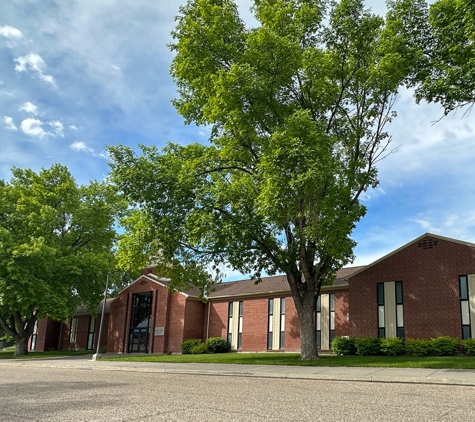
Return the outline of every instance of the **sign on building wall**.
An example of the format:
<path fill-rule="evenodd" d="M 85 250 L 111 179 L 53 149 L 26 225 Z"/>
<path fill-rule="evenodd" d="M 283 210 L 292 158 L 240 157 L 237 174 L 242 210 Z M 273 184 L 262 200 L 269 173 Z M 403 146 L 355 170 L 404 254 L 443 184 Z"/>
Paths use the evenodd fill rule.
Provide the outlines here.
<path fill-rule="evenodd" d="M 155 327 L 154 335 L 157 336 L 163 336 L 164 334 L 164 327 Z"/>

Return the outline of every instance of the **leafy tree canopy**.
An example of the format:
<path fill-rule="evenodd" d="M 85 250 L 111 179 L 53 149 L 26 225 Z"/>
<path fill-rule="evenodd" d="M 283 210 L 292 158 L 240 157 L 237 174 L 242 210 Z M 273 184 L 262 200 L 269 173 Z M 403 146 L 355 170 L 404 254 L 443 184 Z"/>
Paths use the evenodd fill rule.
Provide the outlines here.
<path fill-rule="evenodd" d="M 415 53 L 406 43 L 406 34 L 397 27 L 397 21 L 387 21 L 371 13 L 360 0 L 325 1 L 321 0 L 254 0 L 253 12 L 260 26 L 246 29 L 232 0 L 190 0 L 180 10 L 171 47 L 176 54 L 170 70 L 180 93 L 174 104 L 186 121 L 211 128 L 210 144 L 169 145 L 161 151 L 142 145 L 140 155 L 124 146 L 110 147 L 112 178 L 118 188 L 136 207 L 124 222 L 127 229 L 118 254 L 123 264 L 151 260 L 158 263 L 166 271 L 175 271 L 173 282 L 193 282 L 205 288 L 212 280 L 206 271 L 225 264 L 250 275 L 286 273 L 299 318 L 303 359 L 316 358 L 314 314 L 316 299 L 323 284 L 330 283 L 336 270 L 353 259 L 354 242 L 350 236 L 355 225 L 366 212 L 360 200 L 361 193 L 378 184 L 375 163 L 384 156 L 390 138 L 383 128 L 394 115 L 391 110 L 398 88 L 412 70 Z"/>
<path fill-rule="evenodd" d="M 0 181 L 0 326 L 17 341 L 17 353 L 26 353 L 26 344 L 36 320 L 47 315 L 56 320 L 65 320 L 73 314 L 77 306 L 87 304 L 96 307 L 102 297 L 107 272 L 114 267 L 113 247 L 116 236 L 114 221 L 117 212 L 120 208 L 120 203 L 111 190 L 102 183 L 93 182 L 86 186 L 78 186 L 65 166 L 55 165 L 38 173 L 17 168 L 12 169 L 13 176 L 10 182 Z"/>
<path fill-rule="evenodd" d="M 443 106 L 445 115 L 458 108 L 475 102 L 475 3 L 470 0 L 438 0 L 430 6 L 423 0 L 405 0 L 399 4 L 396 10 L 395 18 L 410 44 L 421 53 L 418 58 L 418 64 L 409 84 L 416 88 L 416 97 L 418 101 L 424 99 L 430 102 L 438 102 Z"/>

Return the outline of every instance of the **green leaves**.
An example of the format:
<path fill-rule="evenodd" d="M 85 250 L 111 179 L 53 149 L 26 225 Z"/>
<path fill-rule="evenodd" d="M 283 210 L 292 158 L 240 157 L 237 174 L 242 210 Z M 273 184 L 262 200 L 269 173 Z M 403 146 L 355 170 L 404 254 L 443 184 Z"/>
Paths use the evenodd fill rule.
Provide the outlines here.
<path fill-rule="evenodd" d="M 429 102 L 439 102 L 443 106 L 445 115 L 464 105 L 473 104 L 475 97 L 475 49 L 474 45 L 475 37 L 475 4 L 469 0 L 439 0 L 433 3 L 429 8 L 424 0 L 400 0 L 390 3 L 393 7 L 390 15 L 392 28 L 398 35 L 399 42 L 410 46 L 411 59 L 416 64 L 408 81 L 409 85 L 416 88 L 416 101 L 424 99 Z"/>
<path fill-rule="evenodd" d="M 78 186 L 65 166 L 55 165 L 38 173 L 28 169 L 13 168 L 12 181 L 0 184 L 0 303 L 1 315 L 10 315 L 15 312 L 22 317 L 26 327 L 32 315 L 40 318 L 47 315 L 57 320 L 65 320 L 73 313 L 78 305 L 88 304 L 95 305 L 100 301 L 107 272 L 114 268 L 115 261 L 113 250 L 116 234 L 113 226 L 117 214 L 125 204 L 106 185 L 94 182 L 86 186 Z M 19 336 L 21 332 L 17 324 L 9 328 Z"/>
<path fill-rule="evenodd" d="M 179 98 L 173 103 L 188 123 L 211 126 L 210 145 L 169 145 L 162 151 L 142 146 L 139 154 L 126 147 L 111 147 L 111 179 L 132 207 L 124 222 L 127 229 L 120 242 L 119 255 L 124 268 L 134 262 L 156 261 L 163 272 L 171 274 L 172 286 L 192 281 L 205 288 L 213 279 L 205 273 L 227 265 L 240 272 L 252 274 L 285 272 L 299 315 L 312 322 L 316 299 L 322 285 L 331 282 L 334 271 L 353 259 L 351 232 L 366 210 L 360 202 L 361 193 L 378 184 L 376 164 L 384 155 L 390 139 L 383 127 L 395 116 L 391 110 L 398 89 L 412 71 L 418 52 L 408 45 L 407 26 L 400 25 L 401 10 L 411 6 L 410 0 L 397 1 L 388 23 L 364 8 L 363 0 L 254 0 L 253 12 L 259 23 L 255 28 L 245 28 L 237 13 L 237 6 L 230 0 L 190 0 L 180 10 L 171 48 L 176 54 L 170 71 L 177 85 Z M 303 344 L 314 346 L 315 328 L 309 323 L 301 327 Z M 304 356 L 315 354 L 313 349 Z"/>

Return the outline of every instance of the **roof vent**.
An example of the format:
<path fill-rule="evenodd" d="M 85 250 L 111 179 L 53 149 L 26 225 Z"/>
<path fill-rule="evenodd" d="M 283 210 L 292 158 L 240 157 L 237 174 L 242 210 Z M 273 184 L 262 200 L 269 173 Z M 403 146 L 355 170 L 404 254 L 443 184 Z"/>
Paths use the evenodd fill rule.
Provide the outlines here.
<path fill-rule="evenodd" d="M 438 245 L 438 241 L 437 239 L 429 238 L 424 238 L 424 239 L 418 242 L 418 248 L 427 249 L 431 249 Z"/>
<path fill-rule="evenodd" d="M 141 280 L 139 284 L 142 285 L 146 285 L 147 283 L 147 281 L 145 280 Z"/>

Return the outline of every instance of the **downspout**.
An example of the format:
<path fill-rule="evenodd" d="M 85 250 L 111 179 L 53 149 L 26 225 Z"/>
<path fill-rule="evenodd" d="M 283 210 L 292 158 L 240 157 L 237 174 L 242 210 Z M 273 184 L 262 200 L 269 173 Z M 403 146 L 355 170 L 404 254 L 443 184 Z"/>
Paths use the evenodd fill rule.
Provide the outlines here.
<path fill-rule="evenodd" d="M 211 303 L 208 299 L 208 309 L 207 322 L 206 339 L 206 341 L 209 337 L 209 331 L 210 315 L 210 309 Z"/>

